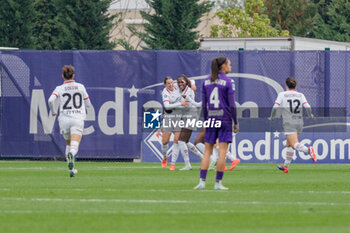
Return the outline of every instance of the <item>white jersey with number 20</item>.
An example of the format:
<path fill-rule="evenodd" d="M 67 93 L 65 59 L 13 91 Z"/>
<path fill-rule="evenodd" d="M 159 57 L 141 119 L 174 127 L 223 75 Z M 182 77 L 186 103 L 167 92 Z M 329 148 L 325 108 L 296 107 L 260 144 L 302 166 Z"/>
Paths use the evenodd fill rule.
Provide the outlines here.
<path fill-rule="evenodd" d="M 60 104 L 60 117 L 64 116 L 73 118 L 78 119 L 85 120 L 86 114 L 85 101 L 89 99 L 89 97 L 83 84 L 78 83 L 73 80 L 69 81 L 65 81 L 62 85 L 56 87 L 52 94 L 56 96 L 59 100 Z"/>

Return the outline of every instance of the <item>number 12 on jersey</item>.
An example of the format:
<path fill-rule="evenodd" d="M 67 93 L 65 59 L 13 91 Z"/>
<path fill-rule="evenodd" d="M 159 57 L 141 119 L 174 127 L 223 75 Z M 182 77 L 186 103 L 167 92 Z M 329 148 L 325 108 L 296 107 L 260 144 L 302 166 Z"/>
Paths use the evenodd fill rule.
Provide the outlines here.
<path fill-rule="evenodd" d="M 298 99 L 292 100 L 293 99 L 288 99 L 287 102 L 289 103 L 290 111 L 291 113 L 295 113 L 296 114 L 300 113 L 299 107 L 301 103 L 300 102 Z M 294 102 L 296 106 L 294 107 L 296 108 L 293 108 L 293 104 Z"/>

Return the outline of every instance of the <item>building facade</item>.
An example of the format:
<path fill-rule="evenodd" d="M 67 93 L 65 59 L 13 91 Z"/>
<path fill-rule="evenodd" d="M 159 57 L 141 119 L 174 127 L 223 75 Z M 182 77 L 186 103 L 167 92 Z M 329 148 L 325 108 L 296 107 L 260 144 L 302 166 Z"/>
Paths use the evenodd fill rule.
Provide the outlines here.
<path fill-rule="evenodd" d="M 113 1 L 109 9 L 110 14 L 117 14 L 115 21 L 117 26 L 112 29 L 110 34 L 113 41 L 117 42 L 116 50 L 122 50 L 127 48 L 139 50 L 143 44 L 142 40 L 138 36 L 137 37 L 133 31 L 140 32 L 144 32 L 144 26 L 143 26 L 145 22 L 142 18 L 140 12 L 144 11 L 148 12 L 152 10 L 144 0 L 117 0 Z M 217 24 L 221 21 L 215 16 L 215 11 L 213 10 L 207 14 L 202 17 L 201 22 L 197 28 L 202 38 L 203 37 L 209 37 L 210 33 L 210 26 L 213 24 Z M 130 31 L 130 27 L 132 28 Z"/>

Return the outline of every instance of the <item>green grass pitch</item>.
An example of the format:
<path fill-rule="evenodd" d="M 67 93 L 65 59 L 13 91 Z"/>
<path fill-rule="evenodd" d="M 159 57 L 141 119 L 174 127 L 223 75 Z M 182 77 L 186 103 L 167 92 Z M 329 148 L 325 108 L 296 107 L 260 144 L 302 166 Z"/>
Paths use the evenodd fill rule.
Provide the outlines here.
<path fill-rule="evenodd" d="M 60 232 L 143 232 L 183 232 L 187 233 L 226 232 L 264 232 L 268 233 L 279 232 L 318 232 L 350 232 L 350 165 L 322 164 L 292 164 L 289 173 L 285 174 L 276 169 L 276 164 L 239 164 L 234 171 L 225 172 L 223 184 L 231 189 L 227 191 L 213 191 L 215 174 L 212 170 L 208 172 L 206 190 L 193 190 L 199 179 L 199 164 L 194 164 L 192 171 L 172 171 L 160 168 L 160 163 L 79 162 L 75 165 L 79 171 L 76 177 L 70 179 L 65 162 L 0 161 L 0 232 L 8 233 L 15 232 Z M 177 168 L 182 166 L 178 163 Z"/>

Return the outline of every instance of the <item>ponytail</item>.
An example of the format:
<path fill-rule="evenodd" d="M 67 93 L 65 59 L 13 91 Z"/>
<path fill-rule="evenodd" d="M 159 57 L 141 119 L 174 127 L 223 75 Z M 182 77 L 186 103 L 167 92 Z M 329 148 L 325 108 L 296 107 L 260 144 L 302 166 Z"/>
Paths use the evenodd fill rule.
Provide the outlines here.
<path fill-rule="evenodd" d="M 218 78 L 219 71 L 221 70 L 221 66 L 227 62 L 227 58 L 225 57 L 220 57 L 213 59 L 211 65 L 211 76 L 210 80 L 211 82 L 215 82 Z"/>

